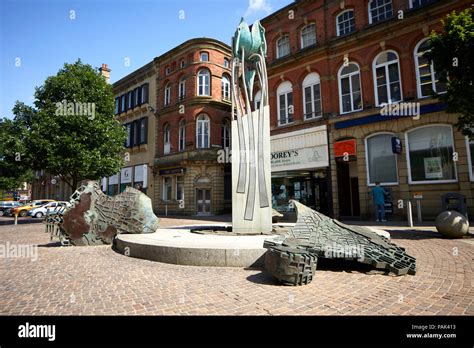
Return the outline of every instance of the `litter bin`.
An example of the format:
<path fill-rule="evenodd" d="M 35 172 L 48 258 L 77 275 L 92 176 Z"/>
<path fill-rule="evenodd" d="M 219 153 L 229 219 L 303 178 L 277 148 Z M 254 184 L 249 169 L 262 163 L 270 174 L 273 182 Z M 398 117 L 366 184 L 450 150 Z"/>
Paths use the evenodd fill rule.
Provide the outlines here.
<path fill-rule="evenodd" d="M 467 217 L 467 207 L 466 198 L 464 195 L 457 193 L 449 193 L 445 194 L 441 197 L 442 201 L 442 205 L 443 211 L 452 210 L 456 211 L 462 214 Z"/>

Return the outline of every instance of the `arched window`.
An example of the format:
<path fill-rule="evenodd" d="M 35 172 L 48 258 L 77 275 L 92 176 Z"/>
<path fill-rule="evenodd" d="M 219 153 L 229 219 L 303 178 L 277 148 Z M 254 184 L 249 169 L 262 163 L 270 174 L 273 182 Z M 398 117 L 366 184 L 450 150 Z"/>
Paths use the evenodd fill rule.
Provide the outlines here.
<path fill-rule="evenodd" d="M 336 19 L 337 36 L 342 36 L 350 33 L 354 31 L 355 31 L 355 24 L 354 11 L 352 10 L 346 10 L 339 14 Z"/>
<path fill-rule="evenodd" d="M 315 23 L 311 23 L 302 28 L 301 33 L 301 47 L 302 49 L 316 44 L 317 41 L 316 36 L 316 25 Z"/>
<path fill-rule="evenodd" d="M 293 121 L 294 108 L 293 103 L 293 95 L 292 84 L 288 81 L 284 81 L 286 82 L 281 83 L 277 89 L 278 114 L 278 121 L 279 125 L 283 125 L 294 122 Z"/>
<path fill-rule="evenodd" d="M 261 101 L 262 95 L 262 93 L 260 89 L 255 95 L 254 98 L 254 106 L 255 110 L 259 109 Z"/>
<path fill-rule="evenodd" d="M 433 92 L 442 93 L 446 92 L 446 84 L 439 82 L 438 75 L 434 69 L 433 62 L 428 59 L 425 55 L 429 50 L 429 39 L 424 39 L 419 42 L 415 48 L 414 55 L 415 62 L 416 68 L 418 97 L 421 98 L 432 96 Z"/>
<path fill-rule="evenodd" d="M 210 132 L 210 121 L 208 116 L 204 114 L 203 114 L 199 116 L 198 117 L 196 123 L 196 140 L 197 148 L 209 148 L 210 146 L 210 138 L 209 140 Z"/>
<path fill-rule="evenodd" d="M 362 109 L 362 97 L 361 92 L 360 73 L 359 66 L 355 63 L 350 63 L 346 66 L 342 66 L 339 71 L 338 76 L 339 85 L 340 105 L 340 109 L 341 113 L 345 113 L 357 111 Z"/>
<path fill-rule="evenodd" d="M 230 100 L 230 81 L 228 77 L 224 75 L 222 76 L 221 85 L 222 99 L 226 100 Z"/>
<path fill-rule="evenodd" d="M 224 119 L 222 123 L 221 134 L 222 142 L 222 146 L 225 150 L 225 148 L 230 148 L 231 136 L 231 128 L 230 123 L 228 119 Z"/>
<path fill-rule="evenodd" d="M 289 37 L 290 36 L 286 35 L 281 37 L 277 40 L 276 51 L 277 49 L 276 55 L 276 59 L 281 58 L 286 56 L 290 54 L 290 42 Z"/>
<path fill-rule="evenodd" d="M 369 9 L 369 24 L 377 23 L 378 22 L 392 17 L 393 12 L 392 5 L 392 0 L 371 0 L 368 7 Z"/>
<path fill-rule="evenodd" d="M 210 96 L 210 74 L 208 70 L 206 69 L 201 69 L 198 73 L 198 96 Z"/>
<path fill-rule="evenodd" d="M 164 94 L 164 106 L 168 106 L 170 104 L 171 98 L 171 85 L 169 82 L 167 85 L 166 83 Z"/>
<path fill-rule="evenodd" d="M 170 128 L 169 124 L 166 124 L 163 131 L 164 143 L 164 154 L 169 154 L 170 152 Z"/>
<path fill-rule="evenodd" d="M 307 75 L 303 81 L 303 99 L 304 111 L 305 119 L 310 119 L 322 116 L 321 105 L 320 79 L 317 73 L 311 73 Z"/>
<path fill-rule="evenodd" d="M 392 152 L 392 141 L 393 133 L 379 133 L 370 136 L 365 139 L 366 147 L 366 161 L 368 177 L 368 185 L 372 185 L 378 182 L 385 184 L 398 184 L 397 163 L 397 155 Z"/>
<path fill-rule="evenodd" d="M 384 51 L 378 55 L 374 60 L 373 69 L 375 87 L 376 105 L 378 106 L 389 103 L 397 102 L 402 100 L 400 77 L 399 63 L 397 54 L 393 51 Z"/>
<path fill-rule="evenodd" d="M 457 176 L 455 163 L 453 159 L 454 147 L 452 129 L 451 125 L 435 124 L 437 125 L 422 126 L 408 131 L 405 136 L 407 147 L 407 159 L 409 179 L 409 183 L 436 183 L 453 182 L 457 181 Z"/>
<path fill-rule="evenodd" d="M 186 125 L 184 119 L 182 119 L 179 123 L 179 150 L 180 152 L 185 150 Z"/>
<path fill-rule="evenodd" d="M 185 98 L 186 90 L 186 80 L 185 78 L 181 78 L 179 82 L 178 89 L 178 94 L 179 100 L 183 100 Z"/>

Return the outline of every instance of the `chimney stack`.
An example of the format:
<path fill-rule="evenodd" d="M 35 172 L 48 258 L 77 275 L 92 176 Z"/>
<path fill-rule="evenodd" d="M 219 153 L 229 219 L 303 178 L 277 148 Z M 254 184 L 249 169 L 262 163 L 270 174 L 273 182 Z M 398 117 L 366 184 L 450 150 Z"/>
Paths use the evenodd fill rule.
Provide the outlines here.
<path fill-rule="evenodd" d="M 111 70 L 109 69 L 107 64 L 103 63 L 101 67 L 99 70 L 104 78 L 105 78 L 107 83 L 109 83 L 110 79 L 110 74 Z"/>

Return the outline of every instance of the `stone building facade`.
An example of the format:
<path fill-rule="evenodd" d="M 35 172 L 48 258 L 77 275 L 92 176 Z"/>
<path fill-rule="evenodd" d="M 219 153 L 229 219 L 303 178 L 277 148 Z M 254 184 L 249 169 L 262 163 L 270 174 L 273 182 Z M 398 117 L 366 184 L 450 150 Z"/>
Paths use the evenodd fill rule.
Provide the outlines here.
<path fill-rule="evenodd" d="M 102 179 L 102 190 L 111 196 L 124 191 L 128 185 L 139 189 L 146 194 L 153 200 L 154 195 L 153 178 L 153 164 L 155 153 L 155 146 L 154 141 L 156 137 L 155 132 L 156 90 L 157 73 L 154 60 L 112 84 L 115 98 L 115 116 L 123 124 L 127 131 L 127 139 L 125 143 L 125 166 L 116 174 L 110 177 Z"/>
<path fill-rule="evenodd" d="M 318 129 L 311 138 L 311 146 L 325 146 L 330 157 L 326 159 L 319 149 L 314 161 L 305 159 L 303 169 L 282 171 L 282 175 L 276 175 L 272 162 L 272 194 L 281 202 L 289 198 L 304 200 L 310 205 L 335 217 L 369 219 L 375 215 L 370 191 L 377 180 L 389 192 L 386 206 L 389 219 L 405 219 L 407 202 L 419 199 L 423 219 L 433 219 L 442 209 L 442 194 L 457 193 L 465 196 L 469 215 L 474 217 L 474 154 L 473 141 L 469 142 L 455 127 L 457 115 L 445 113 L 446 106 L 432 96 L 432 91 L 442 93 L 446 87 L 438 81 L 433 65 L 423 56 L 430 32 L 441 28 L 441 20 L 451 11 L 464 9 L 470 5 L 469 1 L 385 0 L 358 1 L 352 0 L 299 0 L 263 19 L 268 45 L 268 58 L 272 139 L 279 139 L 284 134 L 295 133 L 296 138 L 284 148 L 278 147 L 277 152 L 272 141 L 272 161 L 286 151 L 290 157 L 292 148 L 305 146 L 297 142 L 301 131 L 310 128 Z M 397 105 L 403 109 L 389 108 Z"/>
<path fill-rule="evenodd" d="M 157 111 L 156 116 L 156 153 L 154 171 L 154 207 L 161 214 L 204 215 L 231 212 L 231 197 L 230 164 L 218 161 L 219 153 L 224 149 L 230 147 L 230 62 L 231 54 L 230 47 L 217 40 L 202 38 L 187 41 L 155 59 L 156 64 L 159 68 L 156 98 Z"/>

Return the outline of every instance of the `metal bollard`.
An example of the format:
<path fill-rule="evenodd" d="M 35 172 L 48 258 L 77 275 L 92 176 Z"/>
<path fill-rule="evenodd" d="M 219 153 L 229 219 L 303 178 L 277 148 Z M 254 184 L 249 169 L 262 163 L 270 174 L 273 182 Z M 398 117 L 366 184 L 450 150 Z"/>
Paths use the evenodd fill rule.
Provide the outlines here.
<path fill-rule="evenodd" d="M 168 208 L 166 203 L 165 208 L 165 216 L 168 216 Z"/>
<path fill-rule="evenodd" d="M 14 215 L 14 225 L 17 225 L 18 223 L 18 215 L 16 212 Z"/>
<path fill-rule="evenodd" d="M 409 227 L 413 227 L 412 209 L 411 205 L 411 201 L 409 200 L 408 200 L 407 205 L 407 211 L 408 225 Z"/>
<path fill-rule="evenodd" d="M 421 204 L 421 202 L 418 198 L 417 203 L 417 217 L 418 223 L 420 223 L 421 225 L 422 221 Z"/>

